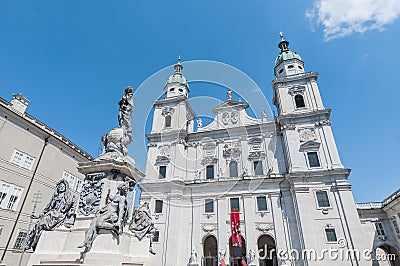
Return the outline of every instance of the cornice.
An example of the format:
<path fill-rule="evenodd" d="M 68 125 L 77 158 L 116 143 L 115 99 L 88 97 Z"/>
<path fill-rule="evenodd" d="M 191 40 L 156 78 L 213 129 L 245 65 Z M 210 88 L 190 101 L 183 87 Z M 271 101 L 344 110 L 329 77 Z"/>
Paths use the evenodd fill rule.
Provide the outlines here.
<path fill-rule="evenodd" d="M 292 179 L 299 178 L 323 178 L 333 176 L 345 176 L 346 178 L 350 175 L 351 169 L 343 168 L 340 168 L 336 169 L 317 170 L 305 171 L 299 171 L 293 172 L 286 174 L 287 177 Z"/>
<path fill-rule="evenodd" d="M 309 119 L 315 121 L 316 125 L 328 125 L 328 122 L 325 122 L 325 120 L 329 120 L 331 112 L 331 109 L 323 109 L 321 110 L 314 110 L 306 112 L 297 113 L 283 114 L 279 115 L 277 118 L 278 123 L 282 124 L 283 125 L 287 124 L 288 122 L 293 123 L 301 121 L 299 120 Z"/>
<path fill-rule="evenodd" d="M 313 79 L 317 80 L 318 78 L 318 72 L 308 72 L 300 74 L 286 77 L 277 78 L 271 82 L 274 89 L 280 84 L 296 81 L 307 79 Z"/>

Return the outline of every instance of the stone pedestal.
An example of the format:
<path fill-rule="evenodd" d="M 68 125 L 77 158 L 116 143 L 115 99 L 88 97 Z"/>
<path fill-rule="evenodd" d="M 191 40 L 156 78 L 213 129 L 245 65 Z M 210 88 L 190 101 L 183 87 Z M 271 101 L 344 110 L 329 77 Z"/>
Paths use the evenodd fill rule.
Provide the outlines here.
<path fill-rule="evenodd" d="M 112 266 L 150 266 L 151 256 L 149 252 L 150 238 L 146 237 L 140 241 L 128 229 L 132 213 L 134 198 L 126 197 L 128 201 L 128 215 L 129 219 L 125 226 L 121 235 L 115 235 L 109 230 L 102 229 L 98 230 L 98 234 L 90 250 L 86 253 L 82 253 L 83 248 L 77 248 L 85 241 L 85 236 L 97 211 L 106 205 L 108 195 L 113 196 L 118 192 L 117 187 L 121 184 L 127 182 L 132 186 L 143 179 L 144 174 L 140 172 L 130 160 L 122 161 L 111 159 L 81 163 L 77 169 L 82 173 L 86 175 L 85 184 L 89 187 L 94 184 L 99 185 L 98 192 L 93 194 L 91 200 L 85 201 L 86 206 L 88 201 L 93 203 L 93 195 L 97 195 L 96 204 L 92 211 L 81 212 L 81 209 L 84 204 L 78 204 L 76 212 L 77 216 L 74 225 L 70 228 L 62 226 L 52 231 L 44 231 L 41 236 L 36 250 L 32 255 L 28 264 L 30 266 L 43 265 L 61 265 L 65 266 L 74 265 L 97 266 L 103 265 Z M 80 201 L 84 200 L 81 195 Z"/>

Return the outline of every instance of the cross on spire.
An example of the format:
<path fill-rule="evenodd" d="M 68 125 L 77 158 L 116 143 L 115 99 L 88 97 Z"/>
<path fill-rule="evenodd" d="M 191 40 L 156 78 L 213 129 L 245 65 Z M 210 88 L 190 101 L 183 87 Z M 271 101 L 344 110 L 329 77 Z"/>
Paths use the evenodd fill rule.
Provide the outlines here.
<path fill-rule="evenodd" d="M 284 40 L 283 32 L 281 30 L 279 33 L 281 40 L 281 41 L 285 41 Z"/>

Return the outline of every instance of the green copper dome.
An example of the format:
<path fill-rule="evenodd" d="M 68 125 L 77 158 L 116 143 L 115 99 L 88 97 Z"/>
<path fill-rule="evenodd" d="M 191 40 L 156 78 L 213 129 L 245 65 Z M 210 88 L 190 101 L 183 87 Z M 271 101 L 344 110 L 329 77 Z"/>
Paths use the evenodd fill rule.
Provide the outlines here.
<path fill-rule="evenodd" d="M 289 42 L 285 40 L 283 40 L 283 36 L 281 36 L 282 40 L 278 45 L 278 46 L 281 50 L 280 54 L 279 55 L 276 59 L 275 62 L 275 66 L 277 66 L 281 63 L 286 60 L 295 59 L 302 61 L 302 60 L 299 54 L 295 53 L 297 52 L 290 51 L 289 46 Z"/>
<path fill-rule="evenodd" d="M 172 74 L 170 77 L 169 77 L 167 82 L 168 84 L 173 83 L 179 83 L 187 85 L 187 81 L 185 77 L 181 74 L 177 73 Z"/>
<path fill-rule="evenodd" d="M 301 57 L 295 52 L 293 52 L 289 50 L 290 51 L 285 51 L 280 53 L 278 57 L 276 58 L 275 62 L 275 66 L 279 65 L 282 62 L 286 60 L 294 59 L 298 59 L 298 60 L 302 61 Z"/>
<path fill-rule="evenodd" d="M 182 73 L 183 67 L 180 62 L 180 55 L 178 58 L 178 63 L 174 65 L 174 73 L 168 78 L 167 83 L 167 84 L 174 83 L 180 83 L 186 85 L 187 85 L 187 81 L 185 77 L 184 77 Z"/>

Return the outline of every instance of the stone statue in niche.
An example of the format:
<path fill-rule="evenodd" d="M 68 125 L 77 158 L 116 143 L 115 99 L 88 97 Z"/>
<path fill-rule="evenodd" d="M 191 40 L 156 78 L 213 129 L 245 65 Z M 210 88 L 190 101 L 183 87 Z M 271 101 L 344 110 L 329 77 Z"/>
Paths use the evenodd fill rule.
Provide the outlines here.
<path fill-rule="evenodd" d="M 34 251 L 35 250 L 40 237 L 43 231 L 50 231 L 63 224 L 66 226 L 72 226 L 75 220 L 75 207 L 74 209 L 75 200 L 72 193 L 69 188 L 68 181 L 62 180 L 57 183 L 53 196 L 50 201 L 39 216 L 33 216 L 31 217 L 38 220 L 31 231 L 29 232 L 24 248 L 25 250 L 32 247 Z"/>
<path fill-rule="evenodd" d="M 128 153 L 128 149 L 127 147 L 132 140 L 132 135 L 131 120 L 134 109 L 133 96 L 133 91 L 131 86 L 129 86 L 125 89 L 125 93 L 122 98 L 118 103 L 119 107 L 118 118 L 119 128 L 115 128 L 101 138 L 104 148 L 103 154 L 99 156 L 96 160 L 107 159 L 115 159 L 124 160 Z"/>
<path fill-rule="evenodd" d="M 198 118 L 197 121 L 197 126 L 198 128 L 202 128 L 203 127 L 203 123 L 201 118 Z"/>
<path fill-rule="evenodd" d="M 80 195 L 79 206 L 78 210 L 80 214 L 82 214 L 86 216 L 91 214 L 95 214 L 99 209 L 101 195 L 104 183 L 100 181 L 96 180 L 96 178 L 94 177 L 90 177 L 86 179 L 81 191 Z"/>
<path fill-rule="evenodd" d="M 232 100 L 232 90 L 228 90 L 227 93 L 227 98 L 228 100 Z"/>
<path fill-rule="evenodd" d="M 106 205 L 97 212 L 91 223 L 87 232 L 86 231 L 85 239 L 83 243 L 79 248 L 85 248 L 82 253 L 87 253 L 91 249 L 92 245 L 98 234 L 100 229 L 110 230 L 115 236 L 120 236 L 123 232 L 123 228 L 128 218 L 127 204 L 127 200 L 126 198 L 129 186 L 129 185 L 126 181 L 118 186 L 118 190 L 115 196 L 111 197 L 108 192 L 106 201 L 107 201 Z"/>
<path fill-rule="evenodd" d="M 149 252 L 154 255 L 155 253 L 153 249 L 152 248 L 152 236 L 154 235 L 155 229 L 153 220 L 152 220 L 150 211 L 149 207 L 149 203 L 145 202 L 137 208 L 135 208 L 133 212 L 131 224 L 129 226 L 129 230 L 140 240 L 141 240 L 146 236 L 150 237 L 150 241 Z"/>

